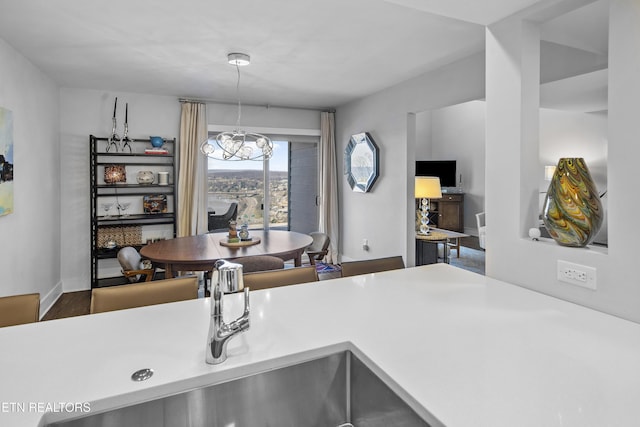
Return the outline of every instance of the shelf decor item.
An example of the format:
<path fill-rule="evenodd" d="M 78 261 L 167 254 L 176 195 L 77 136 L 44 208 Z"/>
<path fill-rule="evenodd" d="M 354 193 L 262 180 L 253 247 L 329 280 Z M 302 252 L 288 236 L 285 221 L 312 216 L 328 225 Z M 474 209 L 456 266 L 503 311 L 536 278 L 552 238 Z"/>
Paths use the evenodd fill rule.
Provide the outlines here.
<path fill-rule="evenodd" d="M 143 197 L 143 210 L 145 214 L 154 214 L 167 213 L 167 196 L 163 194 L 158 194 L 156 195 L 147 195 Z"/>
<path fill-rule="evenodd" d="M 148 170 L 142 170 L 137 173 L 136 178 L 138 184 L 145 185 L 149 185 L 153 183 L 155 179 L 154 174 L 152 171 Z"/>
<path fill-rule="evenodd" d="M 164 140 L 162 137 L 158 136 L 150 136 L 150 141 L 152 146 L 156 148 L 159 148 L 163 146 L 165 141 Z"/>
<path fill-rule="evenodd" d="M 113 165 L 109 165 L 105 166 L 104 171 L 104 180 L 106 184 L 126 183 L 126 173 L 125 166 L 121 164 L 115 164 Z"/>
<path fill-rule="evenodd" d="M 238 234 L 242 242 L 243 241 L 250 240 L 250 238 L 248 228 L 248 223 L 247 225 L 246 223 L 241 225 L 241 228 Z"/>
<path fill-rule="evenodd" d="M 128 103 L 126 103 L 125 108 L 125 112 L 124 131 L 121 139 L 120 140 L 120 149 L 123 153 L 127 147 L 130 153 L 132 153 L 132 149 L 131 145 L 132 139 L 129 138 L 128 133 Z"/>
<path fill-rule="evenodd" d="M 108 139 L 107 147 L 106 148 L 106 152 L 110 152 L 112 145 L 117 153 L 118 150 L 118 142 L 120 139 L 119 135 L 116 133 L 117 123 L 116 119 L 117 103 L 117 96 L 115 99 L 112 120 L 112 130 L 111 135 Z"/>
<path fill-rule="evenodd" d="M 102 226 L 97 229 L 97 247 L 102 248 L 112 249 L 115 247 L 134 246 L 142 244 L 142 228 L 139 226 Z"/>
<path fill-rule="evenodd" d="M 230 220 L 228 224 L 229 224 L 228 235 L 228 243 L 236 243 L 240 241 L 240 238 L 238 237 L 237 230 L 237 224 L 235 220 Z"/>
<path fill-rule="evenodd" d="M 597 189 L 592 179 L 588 168 L 583 158 L 561 158 L 558 163 L 545 198 L 542 215 L 543 221 L 550 235 L 559 245 L 573 247 L 585 247 L 592 241 L 602 225 L 602 206 Z"/>
<path fill-rule="evenodd" d="M 539 228 L 535 227 L 533 227 L 529 229 L 528 234 L 530 238 L 534 241 L 538 241 L 541 236 L 541 232 Z"/>
<path fill-rule="evenodd" d="M 169 183 L 169 172 L 161 171 L 162 172 L 158 172 L 158 185 L 165 186 L 167 186 Z"/>

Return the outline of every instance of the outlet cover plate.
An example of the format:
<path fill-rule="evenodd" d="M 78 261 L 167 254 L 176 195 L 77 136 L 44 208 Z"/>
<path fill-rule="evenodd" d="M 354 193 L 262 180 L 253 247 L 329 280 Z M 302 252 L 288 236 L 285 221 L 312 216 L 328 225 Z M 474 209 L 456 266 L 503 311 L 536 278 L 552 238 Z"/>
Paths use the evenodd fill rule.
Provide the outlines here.
<path fill-rule="evenodd" d="M 557 265 L 557 279 L 562 282 L 582 287 L 593 290 L 597 290 L 596 269 L 592 267 L 569 262 L 568 261 L 558 260 Z"/>

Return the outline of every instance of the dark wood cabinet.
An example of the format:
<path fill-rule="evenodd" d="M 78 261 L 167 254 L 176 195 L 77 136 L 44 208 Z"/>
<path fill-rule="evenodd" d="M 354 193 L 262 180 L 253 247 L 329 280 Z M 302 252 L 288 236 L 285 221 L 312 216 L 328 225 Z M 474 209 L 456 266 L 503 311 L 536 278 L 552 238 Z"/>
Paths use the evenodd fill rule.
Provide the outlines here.
<path fill-rule="evenodd" d="M 448 194 L 444 193 L 442 199 L 431 200 L 430 217 L 433 226 L 443 229 L 460 232 L 464 232 L 464 194 L 460 193 L 456 194 Z"/>

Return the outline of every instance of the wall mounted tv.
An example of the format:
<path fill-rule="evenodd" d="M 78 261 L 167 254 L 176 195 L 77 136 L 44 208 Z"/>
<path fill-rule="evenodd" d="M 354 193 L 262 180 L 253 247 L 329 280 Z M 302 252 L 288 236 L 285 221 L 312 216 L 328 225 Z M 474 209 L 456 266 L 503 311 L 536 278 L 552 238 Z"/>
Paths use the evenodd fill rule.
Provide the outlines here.
<path fill-rule="evenodd" d="M 441 187 L 456 187 L 457 183 L 456 178 L 456 160 L 430 160 L 428 161 L 416 161 L 416 176 L 434 176 L 440 178 Z"/>

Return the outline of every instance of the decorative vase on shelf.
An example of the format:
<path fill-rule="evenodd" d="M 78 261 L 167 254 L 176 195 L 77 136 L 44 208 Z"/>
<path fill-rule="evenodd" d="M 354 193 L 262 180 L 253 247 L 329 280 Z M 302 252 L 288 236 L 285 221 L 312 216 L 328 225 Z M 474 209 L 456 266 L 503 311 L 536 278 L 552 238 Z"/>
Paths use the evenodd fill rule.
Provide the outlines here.
<path fill-rule="evenodd" d="M 159 148 L 163 146 L 164 142 L 165 142 L 163 138 L 159 136 L 150 136 L 150 141 L 152 146 L 156 148 Z"/>
<path fill-rule="evenodd" d="M 544 223 L 552 238 L 560 245 L 574 247 L 584 247 L 592 241 L 602 225 L 602 206 L 597 189 L 591 177 L 588 167 L 582 158 L 560 158 L 545 198 L 542 215 Z"/>
<path fill-rule="evenodd" d="M 154 181 L 154 173 L 151 171 L 139 171 L 137 174 L 136 179 L 139 184 L 144 185 L 148 185 L 153 183 Z"/>

